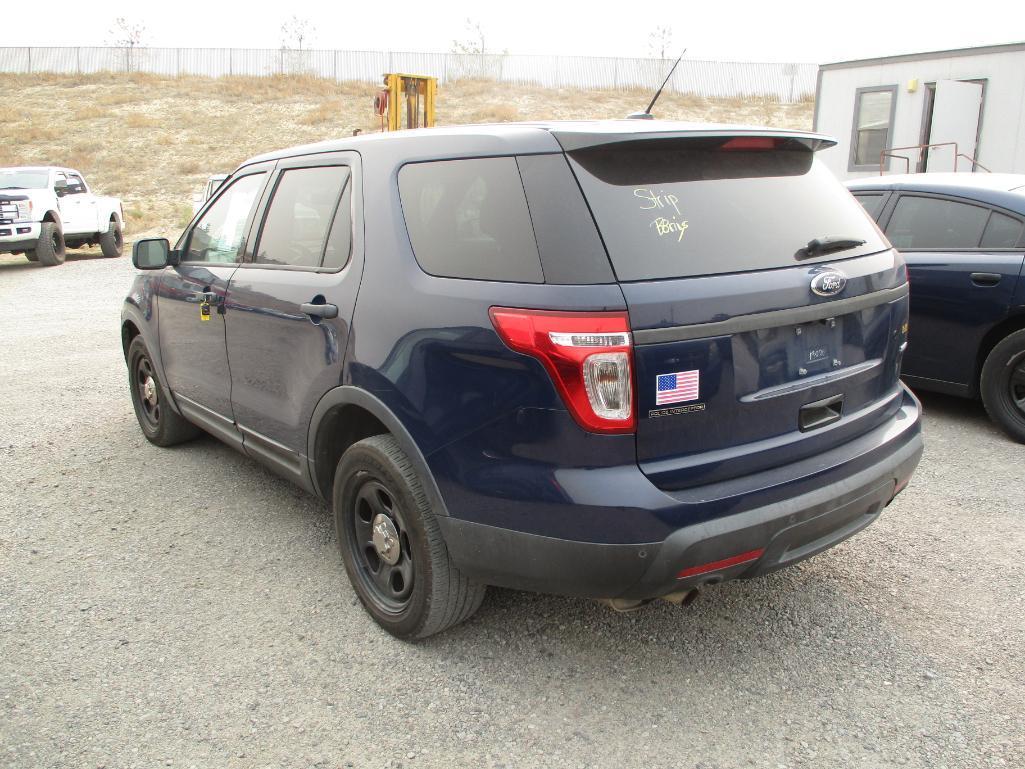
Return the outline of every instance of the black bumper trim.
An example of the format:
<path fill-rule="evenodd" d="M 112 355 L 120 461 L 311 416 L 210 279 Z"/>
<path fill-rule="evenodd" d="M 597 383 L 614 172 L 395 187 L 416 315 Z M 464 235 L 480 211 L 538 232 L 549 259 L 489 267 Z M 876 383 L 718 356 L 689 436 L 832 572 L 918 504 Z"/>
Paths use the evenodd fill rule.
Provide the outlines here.
<path fill-rule="evenodd" d="M 541 592 L 584 597 L 646 599 L 706 583 L 759 576 L 800 561 L 841 542 L 872 523 L 893 497 L 896 486 L 909 478 L 920 460 L 924 444 L 918 431 L 902 445 L 871 466 L 815 491 L 740 513 L 678 529 L 662 542 L 622 545 L 589 543 L 541 536 L 450 518 L 438 518 L 454 564 L 470 578 L 486 584 Z M 758 560 L 678 581 L 675 576 L 685 568 L 717 561 L 764 547 L 764 552 Z"/>

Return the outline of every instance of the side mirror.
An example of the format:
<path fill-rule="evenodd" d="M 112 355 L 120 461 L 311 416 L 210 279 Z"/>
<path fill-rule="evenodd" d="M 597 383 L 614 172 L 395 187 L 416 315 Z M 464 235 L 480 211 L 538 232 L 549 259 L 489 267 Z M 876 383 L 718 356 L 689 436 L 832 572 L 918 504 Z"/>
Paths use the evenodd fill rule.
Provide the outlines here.
<path fill-rule="evenodd" d="M 168 240 L 164 238 L 152 238 L 136 241 L 133 246 L 132 257 L 134 266 L 141 270 L 153 270 L 160 269 L 177 264 L 176 253 L 171 251 Z"/>
<path fill-rule="evenodd" d="M 55 181 L 54 186 L 54 190 L 57 195 L 60 196 L 67 194 L 69 186 L 68 181 L 63 179 Z"/>

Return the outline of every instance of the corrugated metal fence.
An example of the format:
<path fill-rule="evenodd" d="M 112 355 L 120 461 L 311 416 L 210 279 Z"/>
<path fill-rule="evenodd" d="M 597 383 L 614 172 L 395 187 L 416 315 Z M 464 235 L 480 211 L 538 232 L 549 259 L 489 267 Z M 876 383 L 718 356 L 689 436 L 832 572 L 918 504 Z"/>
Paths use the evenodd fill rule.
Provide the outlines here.
<path fill-rule="evenodd" d="M 379 82 L 384 72 L 405 72 L 437 76 L 442 83 L 468 77 L 553 87 L 604 88 L 658 87 L 672 63 L 657 59 L 531 55 L 496 55 L 328 50 L 72 47 L 0 47 L 0 72 L 37 73 L 145 72 L 173 76 L 251 76 L 306 74 L 343 81 Z M 712 97 L 766 96 L 790 103 L 814 95 L 817 65 L 705 61 L 685 59 L 681 62 L 667 88 L 673 91 Z"/>

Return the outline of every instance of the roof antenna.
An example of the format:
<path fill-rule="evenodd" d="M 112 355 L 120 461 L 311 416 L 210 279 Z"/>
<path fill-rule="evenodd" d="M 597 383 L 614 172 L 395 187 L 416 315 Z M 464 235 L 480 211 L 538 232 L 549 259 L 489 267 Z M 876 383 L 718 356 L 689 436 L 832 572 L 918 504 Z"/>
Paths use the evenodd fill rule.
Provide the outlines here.
<path fill-rule="evenodd" d="M 635 112 L 628 115 L 628 119 L 645 119 L 649 120 L 654 119 L 651 111 L 666 85 L 669 81 L 678 65 L 687 51 L 686 47 L 673 65 L 662 84 L 657 91 L 648 106 L 644 112 Z"/>

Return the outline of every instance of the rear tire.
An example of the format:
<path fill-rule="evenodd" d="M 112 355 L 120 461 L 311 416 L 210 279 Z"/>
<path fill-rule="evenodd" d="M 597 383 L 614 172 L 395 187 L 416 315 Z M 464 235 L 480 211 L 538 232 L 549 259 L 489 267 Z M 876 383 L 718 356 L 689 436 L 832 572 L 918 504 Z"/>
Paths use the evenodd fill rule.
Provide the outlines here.
<path fill-rule="evenodd" d="M 55 222 L 42 222 L 40 234 L 36 249 L 36 253 L 39 263 L 44 266 L 57 266 L 64 263 L 66 256 L 66 250 L 62 230 L 59 224 Z"/>
<path fill-rule="evenodd" d="M 109 258 L 120 257 L 123 252 L 123 240 L 121 226 L 113 217 L 109 223 L 108 230 L 104 233 L 100 234 L 99 243 L 103 256 Z"/>
<path fill-rule="evenodd" d="M 392 435 L 377 435 L 357 442 L 346 451 L 339 462 L 334 481 L 333 502 L 338 539 L 347 576 L 365 609 L 383 629 L 402 640 L 418 640 L 434 635 L 471 617 L 481 605 L 487 587 L 470 581 L 452 564 L 442 535 L 415 469 Z"/>
<path fill-rule="evenodd" d="M 983 366 L 980 382 L 980 391 L 983 402 L 990 417 L 1007 435 L 1020 442 L 1025 443 L 1025 328 L 1009 335 L 999 342 L 988 355 Z"/>
<path fill-rule="evenodd" d="M 160 380 L 142 337 L 137 335 L 130 344 L 127 356 L 131 394 L 136 416 L 143 434 L 151 443 L 163 447 L 175 445 L 198 437 L 203 432 L 169 407 L 166 388 Z"/>

